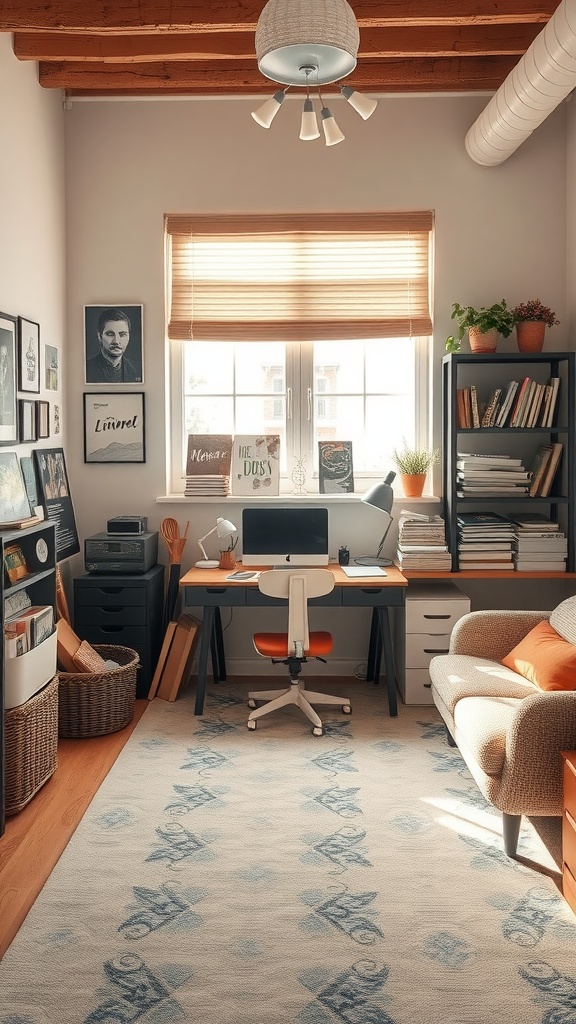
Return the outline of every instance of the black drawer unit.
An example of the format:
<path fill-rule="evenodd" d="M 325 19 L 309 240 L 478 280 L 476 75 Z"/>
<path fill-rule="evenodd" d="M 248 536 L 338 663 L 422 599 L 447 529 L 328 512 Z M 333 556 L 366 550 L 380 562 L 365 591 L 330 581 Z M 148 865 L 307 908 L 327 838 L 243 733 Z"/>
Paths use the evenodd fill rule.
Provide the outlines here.
<path fill-rule="evenodd" d="M 161 647 L 164 597 L 164 565 L 157 564 L 145 573 L 136 575 L 122 574 L 107 575 L 86 573 L 74 579 L 74 628 L 79 637 L 91 644 L 118 645 L 132 648 L 139 654 L 142 667 L 137 672 L 137 698 L 147 697 Z"/>

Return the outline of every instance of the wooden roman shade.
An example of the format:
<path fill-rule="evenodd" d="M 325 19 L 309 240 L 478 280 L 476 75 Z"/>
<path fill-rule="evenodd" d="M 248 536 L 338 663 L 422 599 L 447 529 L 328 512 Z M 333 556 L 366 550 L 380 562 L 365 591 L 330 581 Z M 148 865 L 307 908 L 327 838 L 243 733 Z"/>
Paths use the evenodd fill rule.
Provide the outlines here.
<path fill-rule="evenodd" d="M 166 216 L 171 276 L 170 289 L 169 338 L 179 340 L 304 341 L 419 336 L 432 334 L 429 296 L 430 242 L 433 214 L 427 211 L 390 214 L 225 216 Z"/>

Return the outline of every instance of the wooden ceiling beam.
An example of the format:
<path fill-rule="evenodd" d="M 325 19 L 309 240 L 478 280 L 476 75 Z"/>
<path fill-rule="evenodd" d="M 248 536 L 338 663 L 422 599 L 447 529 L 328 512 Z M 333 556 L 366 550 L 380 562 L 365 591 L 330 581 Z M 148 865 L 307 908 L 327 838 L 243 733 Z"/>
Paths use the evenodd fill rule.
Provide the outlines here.
<path fill-rule="evenodd" d="M 15 32 L 25 31 L 109 34 L 143 32 L 178 33 L 249 30 L 254 31 L 259 16 L 264 6 L 264 0 L 155 0 L 117 0 L 113 4 L 106 0 L 36 0 L 26 3 L 21 0 L 2 0 L 0 7 L 0 31 Z M 420 26 L 446 25 L 546 23 L 559 5 L 558 0 L 409 0 L 353 0 L 353 7 L 359 27 Z"/>
<path fill-rule="evenodd" d="M 255 59 L 253 34 L 246 32 L 231 34 L 167 35 L 151 34 L 138 34 L 130 36 L 104 36 L 46 33 L 17 33 L 14 38 L 14 53 L 21 60 L 56 61 L 101 61 L 122 62 L 227 60 L 231 58 Z M 541 29 L 537 24 L 521 26 L 480 26 L 366 29 L 361 33 L 359 59 L 418 57 L 444 57 L 458 55 L 521 55 L 525 52 Z"/>
<path fill-rule="evenodd" d="M 229 95 L 271 93 L 275 86 L 261 76 L 253 62 L 222 62 L 217 65 L 175 61 L 167 62 L 129 64 L 40 62 L 39 81 L 43 87 L 75 92 L 134 93 L 162 94 L 171 92 L 210 95 Z M 492 91 L 498 88 L 517 62 L 515 57 L 467 57 L 377 60 L 360 63 L 347 82 L 358 90 L 420 92 L 425 91 Z"/>

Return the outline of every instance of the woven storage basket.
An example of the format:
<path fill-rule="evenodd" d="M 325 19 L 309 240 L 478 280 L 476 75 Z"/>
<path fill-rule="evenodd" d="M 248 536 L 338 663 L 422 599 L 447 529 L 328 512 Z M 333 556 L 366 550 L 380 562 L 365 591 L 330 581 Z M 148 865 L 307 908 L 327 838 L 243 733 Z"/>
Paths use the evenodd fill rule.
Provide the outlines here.
<path fill-rule="evenodd" d="M 61 737 L 74 737 L 79 738 L 103 735 L 120 730 L 132 720 L 134 714 L 137 672 L 139 657 L 136 651 L 122 646 L 92 645 L 103 659 L 117 662 L 119 667 L 100 673 L 59 673 L 59 693 L 58 732 Z"/>
<path fill-rule="evenodd" d="M 31 799 L 57 768 L 58 720 L 58 676 L 54 676 L 46 686 L 23 704 L 5 711 L 5 799 L 7 815 L 18 813 Z"/>

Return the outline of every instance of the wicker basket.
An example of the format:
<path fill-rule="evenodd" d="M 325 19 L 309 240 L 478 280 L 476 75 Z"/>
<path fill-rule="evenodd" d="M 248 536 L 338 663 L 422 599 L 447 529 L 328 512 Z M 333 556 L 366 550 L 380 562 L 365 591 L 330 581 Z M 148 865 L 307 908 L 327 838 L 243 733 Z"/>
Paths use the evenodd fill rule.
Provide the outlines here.
<path fill-rule="evenodd" d="M 7 815 L 16 814 L 27 804 L 57 768 L 58 720 L 58 676 L 56 675 L 44 688 L 23 704 L 5 711 L 5 810 Z"/>
<path fill-rule="evenodd" d="M 119 667 L 100 673 L 59 673 L 59 695 L 58 732 L 61 737 L 80 738 L 103 735 L 120 730 L 132 720 L 134 714 L 137 672 L 139 657 L 136 651 L 122 646 L 92 645 L 103 659 L 117 662 Z"/>

